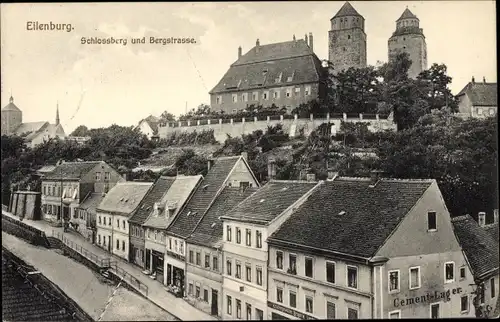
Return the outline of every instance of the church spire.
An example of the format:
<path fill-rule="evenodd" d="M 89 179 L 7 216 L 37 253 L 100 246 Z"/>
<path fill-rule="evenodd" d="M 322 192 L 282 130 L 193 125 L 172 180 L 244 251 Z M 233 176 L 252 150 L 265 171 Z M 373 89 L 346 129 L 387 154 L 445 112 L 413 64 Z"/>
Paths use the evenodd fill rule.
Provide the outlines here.
<path fill-rule="evenodd" d="M 57 101 L 56 114 L 56 123 L 54 124 L 59 125 L 60 123 L 59 112 L 58 103 Z"/>

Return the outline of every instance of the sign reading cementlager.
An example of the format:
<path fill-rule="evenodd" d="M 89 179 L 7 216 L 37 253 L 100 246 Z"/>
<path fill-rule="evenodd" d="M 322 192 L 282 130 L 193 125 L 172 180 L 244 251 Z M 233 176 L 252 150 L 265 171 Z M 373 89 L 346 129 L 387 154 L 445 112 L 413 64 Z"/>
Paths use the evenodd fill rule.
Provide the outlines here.
<path fill-rule="evenodd" d="M 290 315 L 298 318 L 302 320 L 315 320 L 318 318 L 313 317 L 297 311 L 290 308 L 285 307 L 275 303 L 268 301 L 268 307 L 275 309 L 279 311 Z"/>
<path fill-rule="evenodd" d="M 435 291 L 434 293 L 430 292 L 422 296 L 410 297 L 404 298 L 406 299 L 395 298 L 393 303 L 394 307 L 406 306 L 415 304 L 424 303 L 428 303 L 434 301 L 444 300 L 445 302 L 450 300 L 451 296 L 462 293 L 462 288 L 459 287 L 454 289 L 441 292 Z"/>

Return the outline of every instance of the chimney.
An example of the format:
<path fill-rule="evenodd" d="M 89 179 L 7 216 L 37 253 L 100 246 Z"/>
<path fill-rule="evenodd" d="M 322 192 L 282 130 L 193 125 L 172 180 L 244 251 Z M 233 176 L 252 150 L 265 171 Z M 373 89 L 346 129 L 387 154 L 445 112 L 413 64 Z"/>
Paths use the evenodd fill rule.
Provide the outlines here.
<path fill-rule="evenodd" d="M 480 227 L 484 227 L 486 223 L 486 213 L 484 212 L 479 212 L 478 215 L 478 222 Z"/>
<path fill-rule="evenodd" d="M 213 167 L 214 163 L 215 160 L 211 159 L 209 159 L 208 161 L 207 168 L 208 166 L 208 170 L 209 170 Z"/>
<path fill-rule="evenodd" d="M 328 169 L 327 175 L 328 174 L 327 180 L 330 181 L 336 180 L 335 179 L 337 176 L 338 178 L 338 172 L 333 171 L 333 169 Z"/>
<path fill-rule="evenodd" d="M 483 78 L 483 82 L 485 85 L 486 81 L 484 75 Z"/>
<path fill-rule="evenodd" d="M 475 79 L 473 75 L 472 77 L 472 83 L 474 84 L 475 83 Z"/>
<path fill-rule="evenodd" d="M 256 41 L 256 53 L 258 53 L 259 52 L 260 42 L 258 38 Z"/>
<path fill-rule="evenodd" d="M 309 44 L 308 41 L 308 37 L 306 33 L 305 36 L 305 41 L 307 45 Z"/>
<path fill-rule="evenodd" d="M 242 152 L 241 155 L 245 161 L 248 161 L 248 153 L 246 152 Z"/>
<path fill-rule="evenodd" d="M 242 48 L 240 45 L 238 48 L 238 59 L 240 59 L 242 55 Z"/>
<path fill-rule="evenodd" d="M 275 160 L 273 159 L 269 159 L 268 162 L 268 180 L 270 180 L 275 179 L 276 175 L 276 167 Z"/>
<path fill-rule="evenodd" d="M 311 50 L 312 52 L 313 50 L 313 36 L 311 32 L 309 34 L 309 46 Z"/>
<path fill-rule="evenodd" d="M 316 181 L 316 177 L 314 173 L 308 173 L 306 178 L 307 182 L 312 182 Z"/>

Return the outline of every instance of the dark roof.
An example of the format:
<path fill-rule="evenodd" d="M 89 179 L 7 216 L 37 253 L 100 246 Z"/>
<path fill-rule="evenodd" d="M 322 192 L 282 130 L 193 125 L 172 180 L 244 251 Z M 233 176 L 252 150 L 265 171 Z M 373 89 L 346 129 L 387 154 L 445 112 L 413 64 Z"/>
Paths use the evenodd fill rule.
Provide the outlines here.
<path fill-rule="evenodd" d="M 254 47 L 247 53 L 231 65 L 229 69 L 216 86 L 212 89 L 210 93 L 239 90 L 246 90 L 271 86 L 288 86 L 299 83 L 310 83 L 319 81 L 319 77 L 321 70 L 321 62 L 304 40 L 300 40 L 277 43 Z M 281 73 L 281 79 L 276 83 L 276 79 L 280 78 Z M 292 81 L 287 81 L 290 76 Z"/>
<path fill-rule="evenodd" d="M 154 203 L 159 201 L 162 197 L 170 188 L 175 180 L 176 178 L 172 177 L 160 176 L 150 188 L 136 209 L 128 220 L 131 223 L 142 225 L 147 219 L 154 205 Z"/>
<path fill-rule="evenodd" d="M 288 180 L 286 181 L 272 180 L 248 198 L 239 204 L 225 217 L 238 220 L 255 220 L 269 223 L 273 220 L 285 210 L 318 184 L 317 182 L 297 181 Z"/>
<path fill-rule="evenodd" d="M 96 208 L 97 208 L 103 199 L 104 198 L 104 194 L 100 193 L 92 193 L 88 195 L 88 196 L 84 201 L 79 204 L 78 208 L 86 210 L 95 213 Z"/>
<path fill-rule="evenodd" d="M 433 182 L 432 180 L 409 180 L 381 179 L 373 188 L 369 179 L 340 177 L 333 181 L 327 181 L 317 188 L 290 218 L 268 239 L 269 244 L 274 240 L 279 240 L 305 246 L 367 258 L 373 257 L 403 218 L 407 214 Z"/>
<path fill-rule="evenodd" d="M 348 16 L 360 16 L 362 17 L 352 6 L 349 2 L 345 2 L 343 6 L 341 8 L 332 19 L 339 17 Z"/>
<path fill-rule="evenodd" d="M 497 83 L 475 82 L 469 82 L 459 93 L 457 96 L 467 94 L 473 106 L 497 106 Z"/>
<path fill-rule="evenodd" d="M 83 162 L 65 162 L 59 165 L 53 170 L 51 172 L 47 173 L 44 179 L 50 180 L 61 179 L 61 177 L 64 179 L 80 179 L 84 176 L 96 166 L 102 162 L 103 163 L 105 161 L 85 161 Z"/>
<path fill-rule="evenodd" d="M 498 222 L 495 223 L 486 225 L 483 229 L 484 229 L 491 235 L 493 239 L 498 241 L 499 239 L 499 226 Z"/>
<path fill-rule="evenodd" d="M 128 182 L 119 182 L 108 192 L 99 205 L 97 209 L 104 211 L 120 213 L 126 215 L 130 215 L 138 206 L 154 183 L 148 182 L 136 182 L 130 181 Z"/>
<path fill-rule="evenodd" d="M 11 96 L 9 100 L 9 104 L 4 107 L 3 107 L 1 111 L 11 111 L 22 112 L 14 103 L 13 97 Z"/>
<path fill-rule="evenodd" d="M 173 222 L 167 230 L 168 232 L 186 239 L 192 232 L 195 227 L 216 197 L 218 192 L 221 190 L 224 182 L 237 162 L 241 159 L 241 155 L 236 157 L 229 157 L 219 158 L 215 160 L 213 165 L 181 212 L 177 216 Z"/>
<path fill-rule="evenodd" d="M 499 244 L 498 239 L 494 240 L 488 232 L 480 227 L 476 221 L 469 215 L 465 215 L 452 218 L 452 222 L 455 233 L 471 267 L 474 277 L 478 278 L 482 275 L 491 271 L 499 267 Z"/>
<path fill-rule="evenodd" d="M 188 243 L 216 247 L 218 247 L 223 235 L 223 225 L 222 220 L 218 218 L 226 214 L 226 213 L 253 193 L 257 191 L 258 188 L 254 187 L 249 187 L 243 190 L 239 187 L 230 187 L 226 186 L 200 222 L 196 227 L 192 235 L 187 240 Z"/>
<path fill-rule="evenodd" d="M 406 8 L 400 17 L 397 21 L 399 21 L 405 19 L 419 19 L 407 8 Z"/>

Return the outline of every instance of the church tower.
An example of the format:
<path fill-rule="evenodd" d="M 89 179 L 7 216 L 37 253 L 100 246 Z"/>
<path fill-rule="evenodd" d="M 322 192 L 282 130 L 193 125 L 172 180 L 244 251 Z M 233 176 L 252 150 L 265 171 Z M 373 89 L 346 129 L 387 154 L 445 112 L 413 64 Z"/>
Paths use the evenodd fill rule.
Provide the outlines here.
<path fill-rule="evenodd" d="M 346 2 L 331 20 L 331 29 L 329 32 L 329 61 L 333 64 L 334 72 L 337 73 L 350 67 L 359 68 L 366 67 L 367 55 L 367 41 L 365 31 L 364 33 L 365 22 L 364 18 L 355 10 L 349 2 Z"/>
<path fill-rule="evenodd" d="M 17 127 L 22 124 L 22 111 L 14 104 L 14 100 L 12 94 L 9 100 L 9 104 L 2 108 L 1 113 L 1 135 L 8 135 L 12 134 Z"/>
<path fill-rule="evenodd" d="M 408 76 L 411 78 L 416 78 L 422 71 L 427 69 L 427 51 L 425 37 L 422 30 L 419 26 L 419 20 L 407 7 L 396 23 L 396 30 L 392 35 L 388 41 L 388 49 L 389 61 L 391 61 L 398 53 L 403 51 L 408 53 L 412 63 L 408 72 Z"/>

